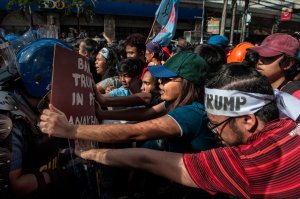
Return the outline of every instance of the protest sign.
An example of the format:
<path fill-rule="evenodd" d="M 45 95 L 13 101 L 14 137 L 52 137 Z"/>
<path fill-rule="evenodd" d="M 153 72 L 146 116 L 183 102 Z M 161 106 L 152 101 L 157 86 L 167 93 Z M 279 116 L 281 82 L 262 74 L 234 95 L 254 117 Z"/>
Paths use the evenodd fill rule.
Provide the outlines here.
<path fill-rule="evenodd" d="M 93 79 L 87 58 L 78 54 L 77 52 L 71 51 L 60 46 L 56 45 L 55 47 L 53 69 L 51 95 L 51 102 L 54 106 L 60 110 L 65 113 L 70 123 L 75 124 L 97 124 L 98 121 L 95 115 L 94 97 L 93 86 Z"/>
<path fill-rule="evenodd" d="M 71 124 L 98 124 L 98 121 L 95 115 L 95 104 L 93 88 L 93 79 L 87 58 L 81 55 L 76 52 L 69 50 L 60 46 L 56 45 L 54 51 L 54 58 L 52 80 L 51 97 L 50 101 L 55 107 L 64 112 L 66 116 Z M 86 150 L 96 147 L 96 142 L 91 141 L 79 140 L 75 140 L 75 153 L 79 153 Z"/>

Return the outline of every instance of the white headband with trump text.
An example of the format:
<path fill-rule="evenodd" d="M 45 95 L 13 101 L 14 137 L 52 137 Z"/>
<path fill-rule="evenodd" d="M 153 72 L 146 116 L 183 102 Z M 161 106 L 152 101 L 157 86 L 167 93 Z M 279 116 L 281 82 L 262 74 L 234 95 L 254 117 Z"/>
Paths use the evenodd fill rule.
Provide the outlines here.
<path fill-rule="evenodd" d="M 274 95 L 270 95 L 255 93 L 250 93 L 234 90 L 229 90 L 213 89 L 205 88 L 205 107 L 207 112 L 214 115 L 220 115 L 234 117 L 250 114 L 256 113 L 258 111 L 264 106 L 270 103 L 275 100 L 282 117 L 287 116 L 294 120 L 298 120 L 300 113 L 300 109 L 294 107 L 300 107 L 300 100 L 292 96 L 287 93 L 276 90 L 274 91 Z"/>

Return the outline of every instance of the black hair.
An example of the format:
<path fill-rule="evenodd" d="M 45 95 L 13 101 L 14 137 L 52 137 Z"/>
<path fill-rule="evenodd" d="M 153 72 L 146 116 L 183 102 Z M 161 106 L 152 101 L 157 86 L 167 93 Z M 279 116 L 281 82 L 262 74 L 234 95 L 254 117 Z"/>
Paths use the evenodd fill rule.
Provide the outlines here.
<path fill-rule="evenodd" d="M 126 73 L 131 77 L 136 77 L 141 75 L 143 70 L 144 66 L 143 62 L 139 59 L 131 58 L 127 58 L 119 63 L 118 68 L 118 73 Z"/>
<path fill-rule="evenodd" d="M 280 60 L 279 65 L 281 68 L 288 67 L 289 65 L 293 65 L 295 62 L 295 58 L 291 56 L 284 54 L 282 59 Z"/>
<path fill-rule="evenodd" d="M 291 68 L 286 71 L 285 75 L 286 79 L 291 81 L 294 80 L 295 76 L 299 74 L 300 72 L 300 59 L 295 59 L 295 61 L 293 65 L 292 64 Z"/>
<path fill-rule="evenodd" d="M 175 108 L 191 104 L 196 101 L 197 101 L 203 104 L 204 100 L 204 85 L 198 85 L 188 80 L 184 79 L 182 81 L 182 87 L 180 96 L 176 99 L 174 103 L 170 104 L 171 105 L 167 108 L 168 112 L 169 112 L 175 109 Z"/>
<path fill-rule="evenodd" d="M 106 61 L 106 69 L 104 75 L 102 76 L 102 80 L 103 80 L 110 77 L 118 76 L 118 71 L 117 67 L 118 67 L 120 61 L 120 57 L 115 47 L 105 47 L 107 48 L 109 53 L 109 57 Z"/>
<path fill-rule="evenodd" d="M 209 79 L 214 76 L 214 75 L 222 66 L 222 65 L 226 64 L 227 61 L 225 52 L 221 47 L 213 45 L 206 44 L 203 44 L 196 46 L 194 52 L 199 55 L 205 60 L 207 64 L 207 68 L 206 69 L 208 73 L 207 75 L 207 79 Z"/>
<path fill-rule="evenodd" d="M 100 81 L 100 76 L 97 74 L 95 64 L 96 57 L 97 53 L 98 43 L 92 39 L 91 38 L 87 38 L 85 39 L 81 39 L 79 43 L 83 42 L 83 50 L 86 51 L 86 52 L 88 56 L 90 68 L 94 81 L 96 82 Z"/>
<path fill-rule="evenodd" d="M 120 56 L 121 60 L 125 59 L 126 57 L 125 42 L 125 40 L 120 40 L 117 45 L 116 48 L 117 52 Z"/>
<path fill-rule="evenodd" d="M 161 52 L 154 52 L 154 58 L 155 58 L 160 61 L 163 60 L 163 52 L 161 49 Z"/>
<path fill-rule="evenodd" d="M 176 53 L 180 52 L 181 51 L 192 51 L 193 53 L 194 49 L 194 45 L 187 43 L 189 44 L 183 45 L 185 46 L 177 45 L 176 48 Z"/>
<path fill-rule="evenodd" d="M 138 33 L 134 33 L 134 34 L 129 35 L 126 39 L 124 43 L 125 48 L 127 46 L 131 46 L 136 47 L 138 53 L 139 52 L 145 52 L 146 50 L 146 37 L 143 35 Z"/>
<path fill-rule="evenodd" d="M 256 67 L 256 65 L 259 59 L 259 55 L 256 51 L 249 49 L 247 49 L 247 52 L 244 59 L 242 63 L 251 67 Z"/>
<path fill-rule="evenodd" d="M 98 44 L 96 41 L 90 38 L 85 38 L 87 39 L 84 39 L 80 42 L 84 42 L 84 46 L 83 46 L 85 51 L 87 52 L 89 58 L 90 57 L 94 54 L 94 53 L 97 48 Z"/>
<path fill-rule="evenodd" d="M 206 88 L 212 88 L 230 90 L 236 90 L 244 92 L 253 93 L 265 94 L 269 95 L 273 95 L 273 90 L 271 85 L 266 77 L 261 75 L 257 72 L 255 68 L 247 66 L 243 64 L 239 63 L 232 63 L 222 67 L 214 77 L 207 83 Z M 279 112 L 275 100 L 266 105 L 254 114 L 264 122 L 268 122 L 279 118 Z"/>
<path fill-rule="evenodd" d="M 294 32 L 292 36 L 298 40 L 300 43 L 300 32 Z"/>

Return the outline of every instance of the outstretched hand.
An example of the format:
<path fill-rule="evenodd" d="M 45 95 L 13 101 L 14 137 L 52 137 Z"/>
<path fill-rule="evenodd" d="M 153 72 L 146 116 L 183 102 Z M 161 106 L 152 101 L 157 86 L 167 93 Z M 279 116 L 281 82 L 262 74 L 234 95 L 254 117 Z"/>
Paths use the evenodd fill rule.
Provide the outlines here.
<path fill-rule="evenodd" d="M 90 149 L 90 150 L 79 152 L 78 152 L 75 154 L 82 158 L 88 160 L 92 160 L 102 164 L 107 164 L 106 160 L 105 156 L 106 158 L 106 153 L 110 150 L 112 149 Z"/>
<path fill-rule="evenodd" d="M 42 132 L 51 136 L 67 138 L 71 138 L 71 139 L 75 138 L 76 130 L 76 126 L 73 125 L 69 123 L 67 119 L 65 114 L 56 108 L 51 104 L 50 103 L 49 108 L 50 109 L 45 109 L 40 117 L 40 122 L 39 126 Z"/>

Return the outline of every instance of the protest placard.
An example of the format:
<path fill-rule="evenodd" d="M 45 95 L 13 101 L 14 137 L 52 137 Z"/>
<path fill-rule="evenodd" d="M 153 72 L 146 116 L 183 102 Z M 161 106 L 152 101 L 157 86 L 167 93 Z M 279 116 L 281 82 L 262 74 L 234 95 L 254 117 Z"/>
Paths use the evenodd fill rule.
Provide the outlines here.
<path fill-rule="evenodd" d="M 53 69 L 52 81 L 51 96 L 51 102 L 54 106 L 60 110 L 65 113 L 70 123 L 77 124 L 94 124 L 99 123 L 95 115 L 95 107 L 93 87 L 93 78 L 90 69 L 88 61 L 84 56 L 78 54 L 77 52 L 71 51 L 60 46 L 56 45 L 55 47 Z"/>
<path fill-rule="evenodd" d="M 54 51 L 54 58 L 51 91 L 51 97 L 50 101 L 53 106 L 64 112 L 67 118 L 71 124 L 98 124 L 98 120 L 95 114 L 95 104 L 93 88 L 93 79 L 87 58 L 75 52 L 57 45 L 56 44 Z M 79 140 L 75 140 L 75 153 L 82 151 L 90 149 L 95 147 L 96 142 Z"/>

